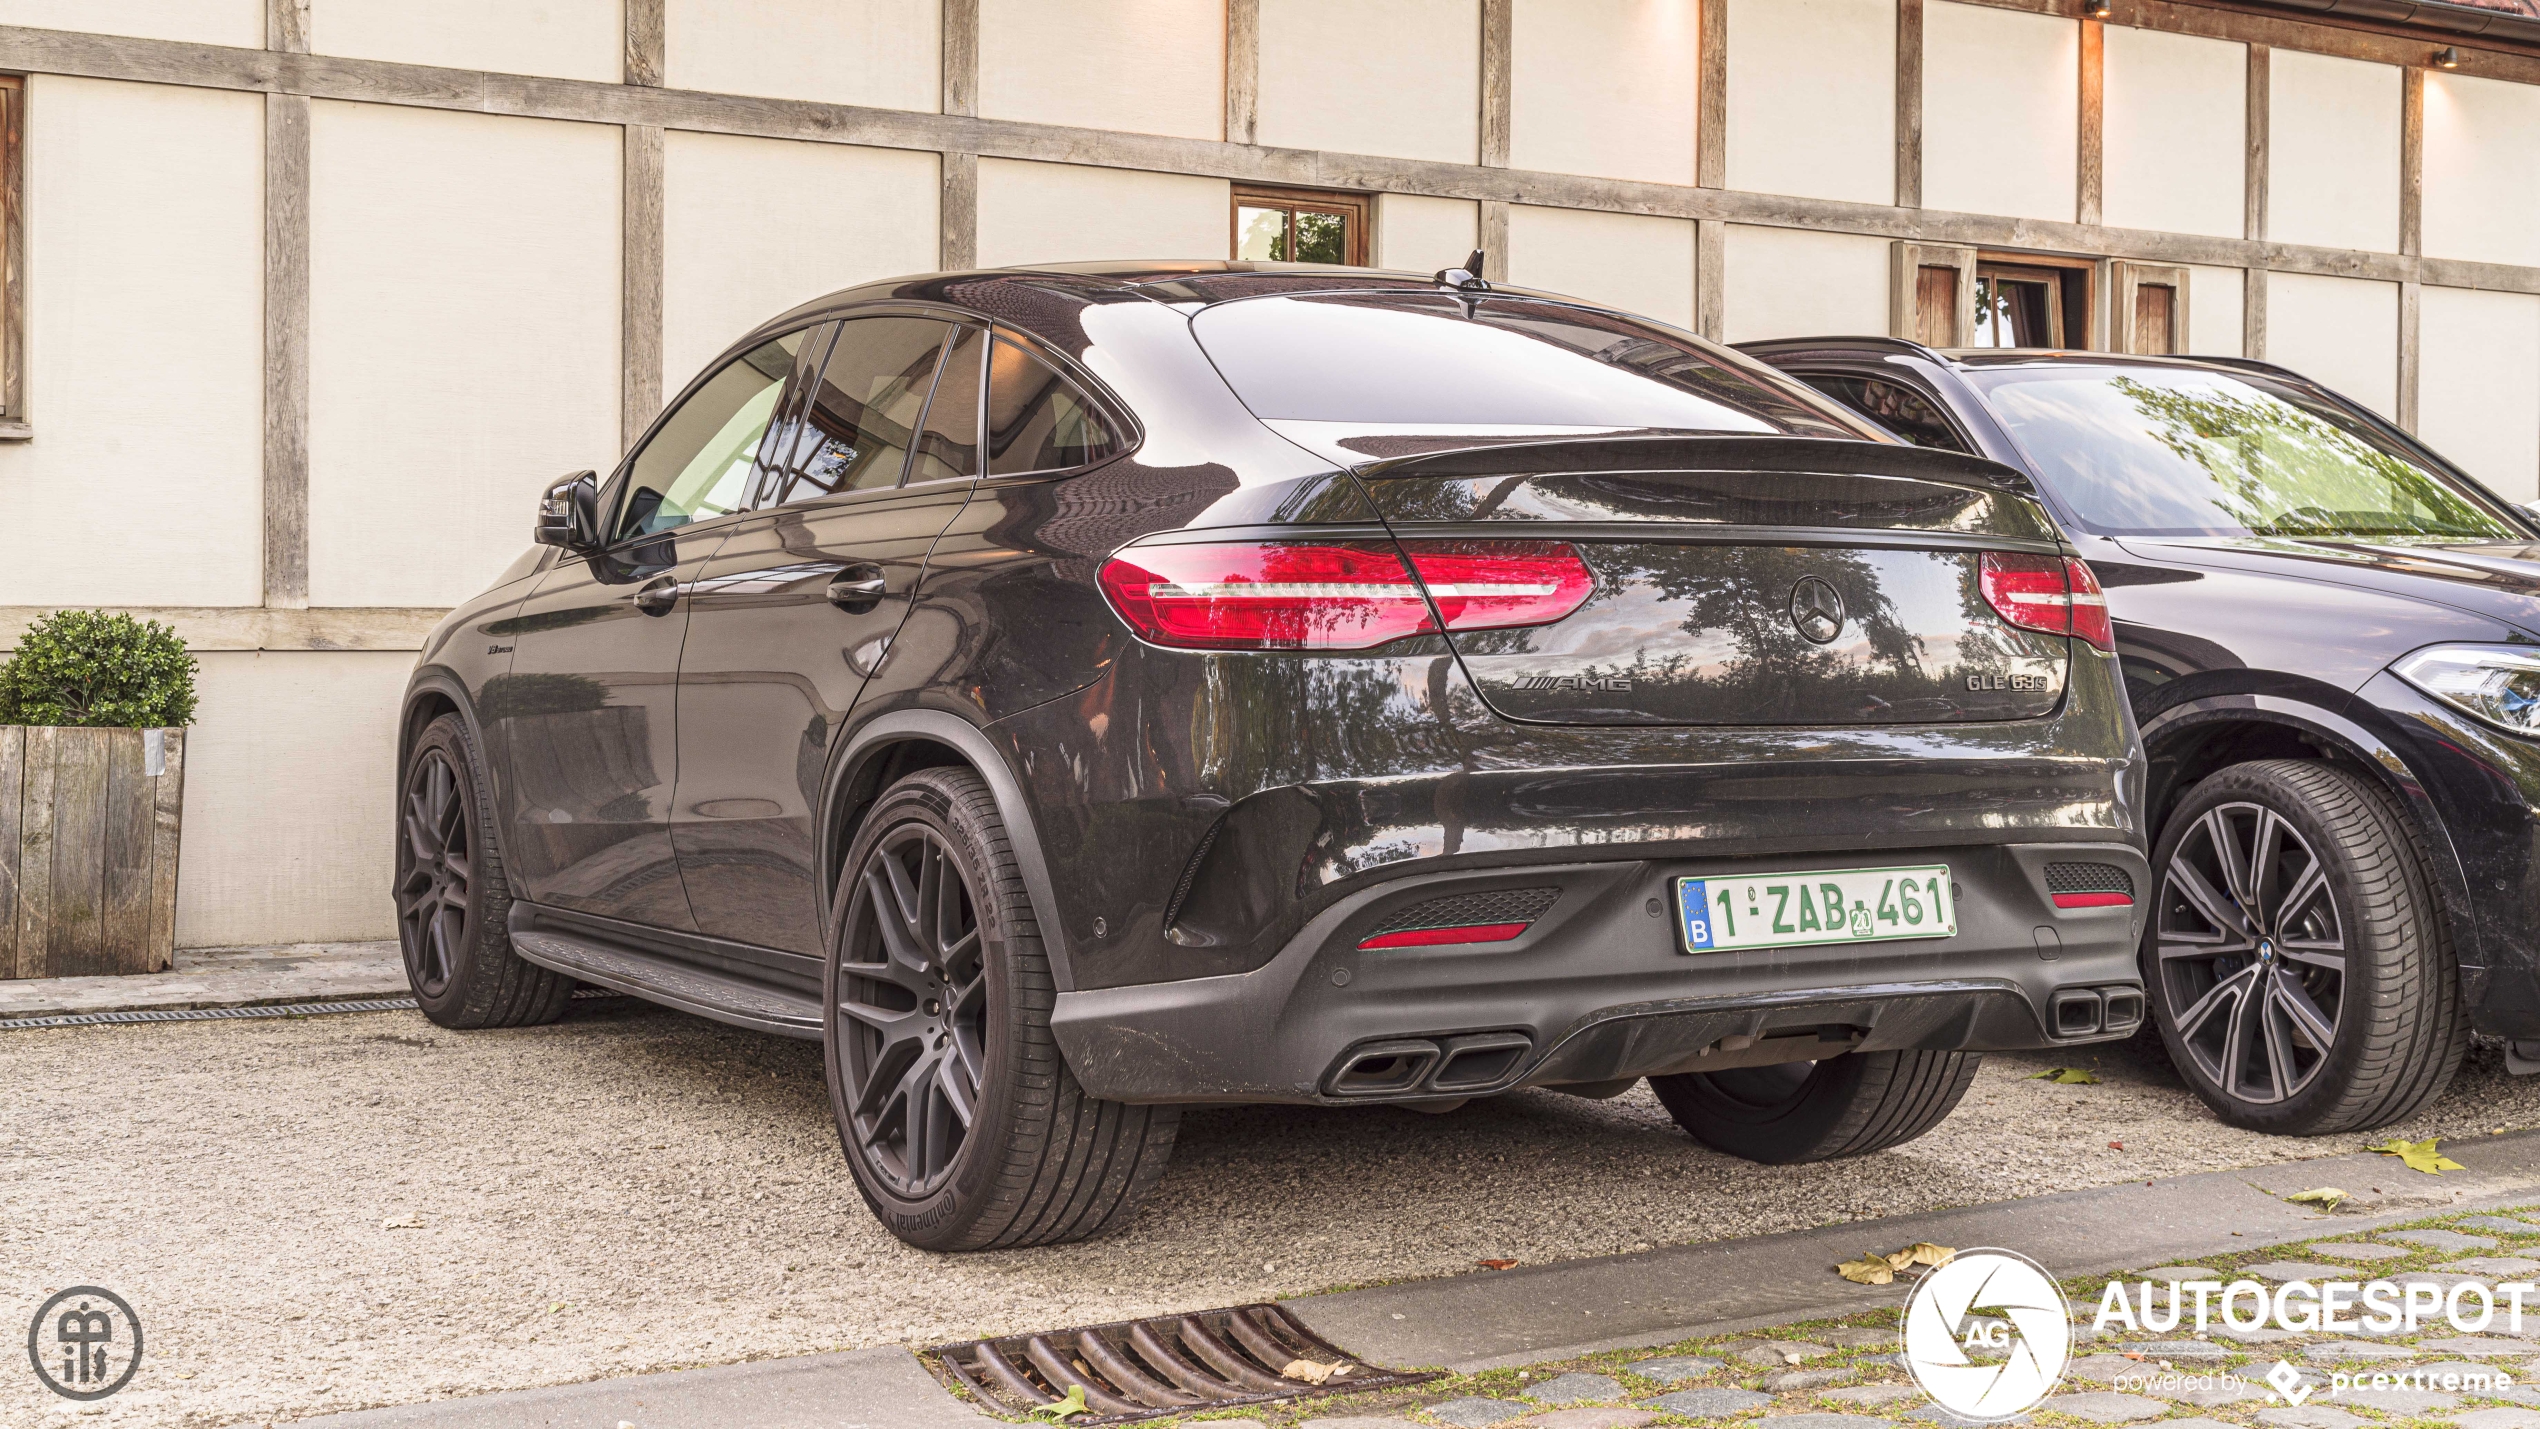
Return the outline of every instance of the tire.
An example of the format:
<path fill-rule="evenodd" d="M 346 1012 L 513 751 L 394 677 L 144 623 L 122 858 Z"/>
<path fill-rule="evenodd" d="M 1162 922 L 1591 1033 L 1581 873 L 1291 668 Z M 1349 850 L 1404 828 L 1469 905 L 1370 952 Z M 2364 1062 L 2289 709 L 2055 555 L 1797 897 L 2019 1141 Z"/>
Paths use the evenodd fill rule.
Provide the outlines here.
<path fill-rule="evenodd" d="M 828 1086 L 843 1149 L 865 1202 L 893 1235 L 924 1250 L 955 1251 L 1065 1243 L 1100 1235 L 1124 1223 L 1170 1161 L 1180 1108 L 1124 1105 L 1089 1098 L 1064 1062 L 1049 1027 L 1056 986 L 1007 832 L 985 782 L 966 768 L 921 769 L 890 787 L 868 812 L 845 860 L 832 910 L 824 986 Z"/>
<path fill-rule="evenodd" d="M 571 978 L 520 959 L 509 944 L 508 914 L 512 901 L 493 829 L 495 821 L 472 732 L 457 714 L 436 718 L 415 742 L 401 780 L 394 892 L 401 947 L 410 986 L 421 1011 L 435 1024 L 456 1030 L 551 1023 L 563 1015 L 575 984 Z"/>
<path fill-rule="evenodd" d="M 2155 899 L 2141 954 L 2145 982 L 2165 1050 L 2185 1080 L 2224 1122 L 2284 1135 L 2319 1135 L 2381 1126 L 2411 1116 L 2444 1091 L 2467 1051 L 2469 1027 L 2454 956 L 2419 834 L 2389 794 L 2366 778 L 2318 760 L 2268 760 L 2229 767 L 2191 788 L 2163 828 L 2153 859 Z M 2248 871 L 2264 866 L 2253 887 Z"/>
<path fill-rule="evenodd" d="M 1763 1164 L 1797 1164 L 1866 1154 L 1911 1141 L 1944 1120 L 1962 1098 L 1982 1060 L 1978 1054 L 1911 1050 L 1847 1054 L 1824 1061 L 1650 1077 L 1650 1085 L 1678 1125 L 1696 1140 L 1719 1151 Z"/>

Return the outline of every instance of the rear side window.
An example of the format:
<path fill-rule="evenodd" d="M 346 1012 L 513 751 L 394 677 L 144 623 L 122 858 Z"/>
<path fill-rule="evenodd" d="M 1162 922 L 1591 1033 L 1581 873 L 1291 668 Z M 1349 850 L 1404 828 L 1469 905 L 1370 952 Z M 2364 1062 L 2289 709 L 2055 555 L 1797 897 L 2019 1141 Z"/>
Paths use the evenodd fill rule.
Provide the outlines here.
<path fill-rule="evenodd" d="M 1617 313 L 1520 298 L 1461 299 L 1423 294 L 1314 294 L 1223 302 L 1198 314 L 1193 331 L 1228 382 L 1256 416 L 1264 419 L 1370 424 L 1452 424 L 1470 429 L 1517 425 L 1590 429 L 1646 428 L 1858 438 L 1870 435 L 1823 398 L 1737 354 L 1699 345 L 1696 338 Z"/>
<path fill-rule="evenodd" d="M 1001 337 L 994 342 L 990 362 L 987 405 L 988 471 L 993 476 L 1075 468 L 1103 460 L 1119 450 L 1119 442 L 1090 400 L 1056 370 Z"/>
<path fill-rule="evenodd" d="M 901 480 L 946 342 L 956 332 L 949 323 L 922 318 L 878 317 L 844 321 L 804 410 L 804 427 L 783 485 L 770 503 L 805 500 L 845 491 L 897 486 Z"/>
<path fill-rule="evenodd" d="M 1915 445 L 1971 455 L 1975 454 L 1933 402 L 1914 388 L 1890 380 L 1832 374 L 1807 374 L 1808 383 L 1900 435 Z"/>

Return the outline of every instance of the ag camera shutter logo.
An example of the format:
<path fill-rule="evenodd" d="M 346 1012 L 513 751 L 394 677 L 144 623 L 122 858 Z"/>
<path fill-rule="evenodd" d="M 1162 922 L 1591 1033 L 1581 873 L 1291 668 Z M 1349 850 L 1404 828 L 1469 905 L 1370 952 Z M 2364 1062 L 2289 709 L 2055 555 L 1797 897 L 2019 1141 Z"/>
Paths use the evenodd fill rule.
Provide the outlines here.
<path fill-rule="evenodd" d="M 2032 1408 L 2058 1385 L 2068 1362 L 2071 1340 L 2069 1312 L 2059 1284 L 2033 1261 L 2009 1250 L 1979 1249 L 1963 1251 L 1919 1281 L 1906 1310 L 1903 1341 L 1906 1364 L 1917 1384 L 1944 1409 L 1965 1420 L 2005 1420 Z"/>

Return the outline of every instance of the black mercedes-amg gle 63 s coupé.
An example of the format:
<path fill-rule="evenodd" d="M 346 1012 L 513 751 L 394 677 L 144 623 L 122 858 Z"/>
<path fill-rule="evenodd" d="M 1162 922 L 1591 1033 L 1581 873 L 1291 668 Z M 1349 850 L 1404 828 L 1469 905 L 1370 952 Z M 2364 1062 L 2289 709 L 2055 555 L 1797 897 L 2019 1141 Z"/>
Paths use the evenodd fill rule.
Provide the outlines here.
<path fill-rule="evenodd" d="M 2147 751 L 2155 875 L 2143 960 L 2154 1023 L 2183 1077 L 2225 1121 L 2269 1132 L 2308 1135 L 2389 1124 L 2418 1112 L 2449 1084 L 2475 1030 L 2504 1040 L 2509 1070 L 2540 1071 L 2540 536 L 2540 525 L 2390 422 L 2296 374 L 2259 361 L 2051 351 L 1940 351 L 1872 336 L 1760 342 L 1749 349 L 1929 448 L 1999 460 L 2031 475 L 2105 589 L 2124 677 Z"/>
<path fill-rule="evenodd" d="M 1212 262 L 1087 265 L 920 276 L 842 291 L 765 322 L 682 390 L 618 467 L 550 487 L 528 553 L 432 636 L 403 705 L 395 898 L 416 998 L 445 1027 L 513 1026 L 557 1018 L 578 982 L 824 1045 L 833 1109 L 854 1178 L 877 1216 L 916 1246 L 955 1249 L 1062 1242 L 1116 1225 L 1161 1173 L 1185 1104 L 1451 1105 L 1524 1087 L 1611 1097 L 1645 1077 L 1691 1136 L 1760 1163 L 1855 1155 L 1915 1138 L 1953 1109 L 1984 1051 L 2091 1043 L 2138 1026 L 2143 775 L 2099 592 L 2023 476 L 1991 461 L 1916 448 L 1752 359 L 1636 317 L 1471 278 Z"/>

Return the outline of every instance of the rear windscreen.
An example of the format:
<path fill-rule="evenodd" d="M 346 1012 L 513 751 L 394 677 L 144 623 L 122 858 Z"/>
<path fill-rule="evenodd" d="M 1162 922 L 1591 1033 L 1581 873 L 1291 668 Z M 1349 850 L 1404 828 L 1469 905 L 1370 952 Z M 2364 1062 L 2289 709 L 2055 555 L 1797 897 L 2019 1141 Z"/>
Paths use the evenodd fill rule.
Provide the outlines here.
<path fill-rule="evenodd" d="M 1825 400 L 1757 363 L 1664 327 L 1611 312 L 1514 297 L 1466 298 L 1391 293 L 1277 296 L 1218 303 L 1197 315 L 1193 331 L 1224 377 L 1255 415 L 1265 420 L 1385 424 L 1476 424 L 1607 429 L 1640 428 L 1882 439 Z"/>

